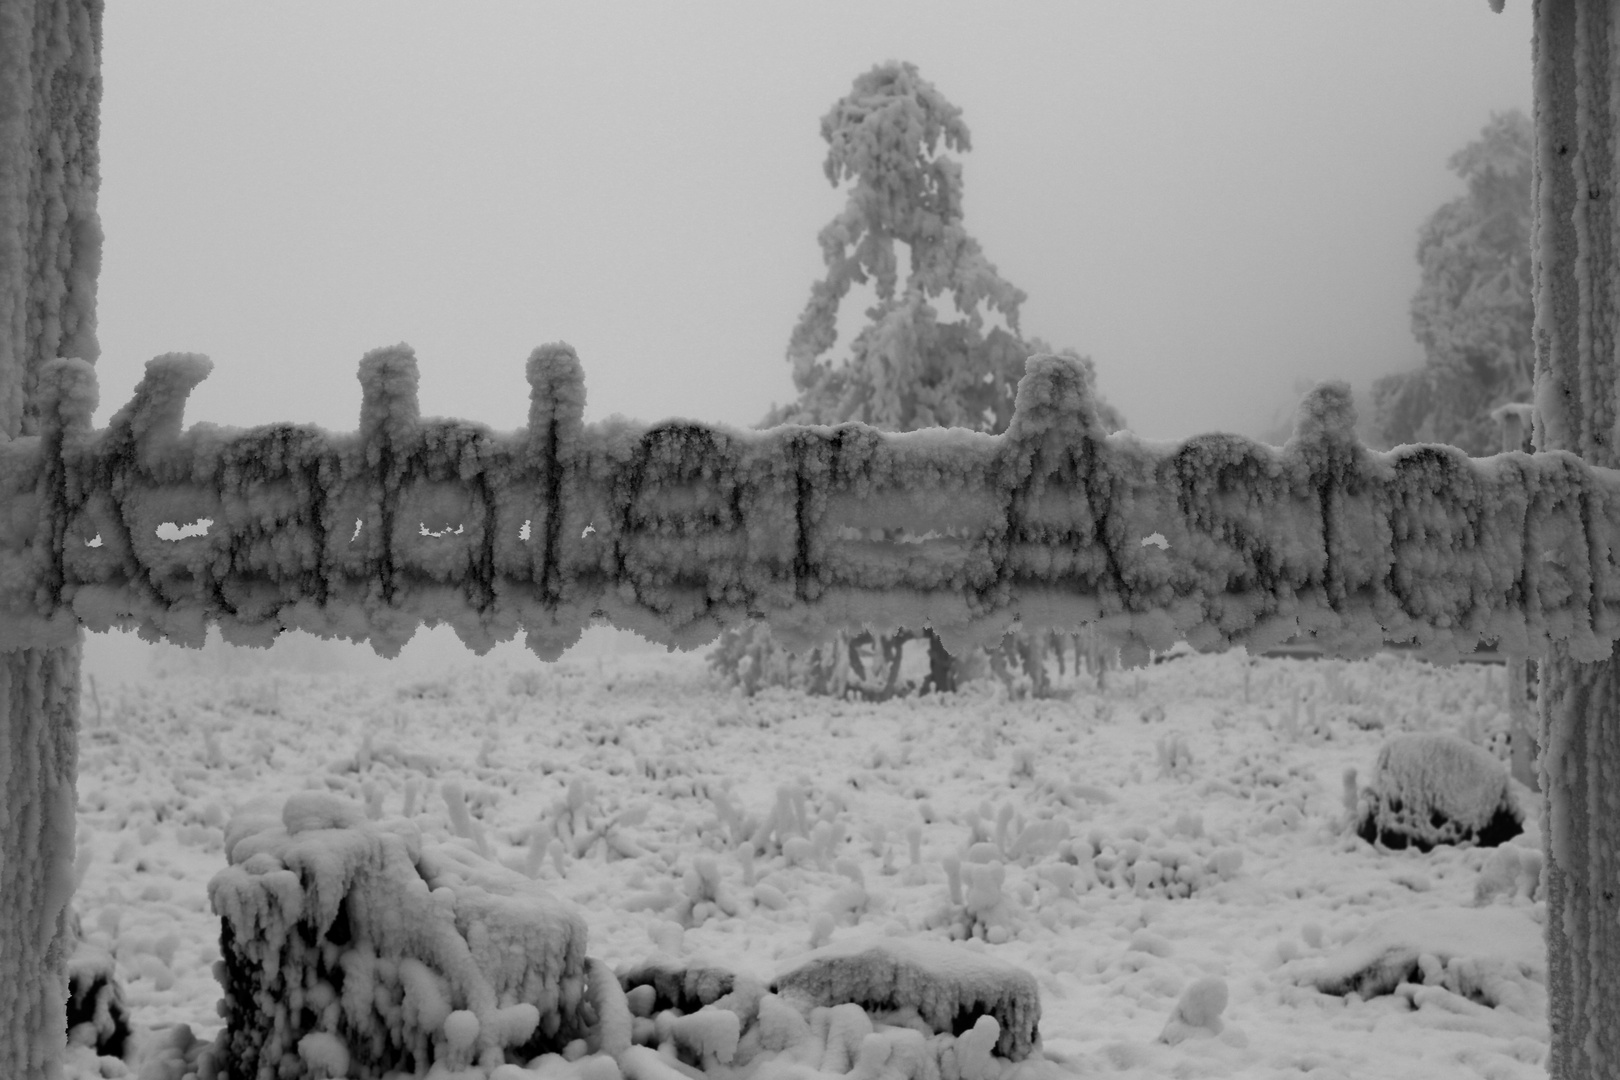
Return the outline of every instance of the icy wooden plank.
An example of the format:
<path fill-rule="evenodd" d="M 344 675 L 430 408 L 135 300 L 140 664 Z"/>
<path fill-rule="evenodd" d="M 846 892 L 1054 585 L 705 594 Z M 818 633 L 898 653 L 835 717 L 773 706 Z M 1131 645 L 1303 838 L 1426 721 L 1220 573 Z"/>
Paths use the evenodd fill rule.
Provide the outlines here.
<path fill-rule="evenodd" d="M 1356 443 L 1347 391 L 1325 386 L 1305 406 L 1297 435 L 1282 449 L 1223 434 L 1161 444 L 1100 430 L 1080 371 L 1061 357 L 1032 358 L 1005 435 L 940 429 L 888 435 L 858 424 L 743 431 L 686 422 L 582 424 L 583 375 L 566 345 L 541 348 L 529 359 L 530 426 L 511 434 L 419 415 L 415 357 L 400 345 L 370 353 L 360 364 L 364 398 L 358 431 L 341 435 L 284 424 L 242 431 L 181 423 L 185 396 L 208 372 L 206 358 L 176 355 L 153 360 L 131 402 L 100 431 L 89 428 L 95 381 L 88 364 L 60 360 L 45 370 L 44 434 L 0 444 L 0 649 L 67 641 L 77 627 L 137 629 L 147 636 L 198 645 L 212 623 L 231 641 L 263 644 L 288 628 L 363 640 L 390 656 L 423 624 L 448 623 L 475 650 L 523 633 L 536 653 L 554 657 L 596 616 L 678 647 L 696 647 L 742 619 L 765 618 L 787 641 L 810 645 L 841 629 L 933 626 L 951 647 L 996 641 L 1014 623 L 1072 630 L 1094 622 L 1128 648 L 1267 646 L 1302 632 L 1335 654 L 1365 654 L 1388 640 L 1416 640 L 1435 655 L 1468 654 L 1483 640 L 1534 653 L 1562 641 L 1578 656 L 1599 656 L 1619 633 L 1620 577 L 1609 537 L 1620 534 L 1620 474 L 1559 452 L 1472 459 L 1449 447 L 1421 446 L 1375 454 Z"/>

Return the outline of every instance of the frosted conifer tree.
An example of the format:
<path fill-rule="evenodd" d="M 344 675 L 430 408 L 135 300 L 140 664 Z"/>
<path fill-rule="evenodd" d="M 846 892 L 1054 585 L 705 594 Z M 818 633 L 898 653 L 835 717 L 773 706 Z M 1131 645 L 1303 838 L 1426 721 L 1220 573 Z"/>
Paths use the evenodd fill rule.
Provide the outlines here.
<path fill-rule="evenodd" d="M 819 233 L 826 275 L 814 285 L 787 347 L 799 399 L 772 411 L 765 423 L 832 423 L 857 420 L 892 431 L 951 425 L 999 434 L 1011 418 L 1015 391 L 1029 354 L 1052 351 L 1041 341 L 1019 337 L 1019 309 L 1027 294 L 1003 278 L 964 227 L 961 165 L 944 151 L 968 152 L 971 138 L 960 112 L 909 63 L 888 62 L 865 73 L 821 121 L 822 138 L 830 145 L 824 169 L 831 184 L 851 183 L 844 210 Z M 828 357 L 836 342 L 838 309 L 854 284 L 872 285 L 878 298 L 842 363 Z M 944 319 L 933 302 L 949 294 L 956 318 Z M 1119 415 L 1104 404 L 1102 420 L 1111 430 L 1123 426 Z M 902 246 L 909 262 L 902 280 L 900 258 Z M 1005 327 L 988 325 L 991 314 L 999 315 Z"/>
<path fill-rule="evenodd" d="M 1007 427 L 1027 356 L 1055 351 L 1038 339 L 1021 337 L 1019 315 L 1026 293 L 1002 277 L 964 226 L 962 168 L 948 152 L 969 152 L 970 134 L 960 111 L 909 63 L 890 61 L 862 74 L 820 122 L 829 149 L 823 169 L 830 183 L 850 185 L 844 209 L 818 236 L 825 268 L 793 330 L 787 352 L 799 398 L 771 411 L 763 423 L 833 424 L 856 420 L 896 432 L 943 425 L 999 434 Z M 811 691 L 837 692 L 843 684 L 827 668 L 836 659 L 827 648 L 806 669 L 764 647 L 769 632 L 756 628 L 728 635 L 715 654 L 716 663 L 731 671 L 743 655 L 752 656 L 747 676 L 758 680 L 774 667 L 777 678 Z M 871 284 L 877 298 L 844 358 L 834 358 L 839 308 L 853 286 Z M 953 689 L 956 666 L 931 632 L 929 689 Z M 902 631 L 887 641 L 872 643 L 888 670 L 878 695 L 892 694 L 899 649 L 912 634 Z M 1026 668 L 1039 662 L 1038 642 L 1011 639 L 1001 652 Z M 1123 427 L 1119 413 L 1094 393 L 1106 429 Z M 935 303 L 948 295 L 953 312 L 943 315 Z M 1092 360 L 1063 350 L 1081 362 L 1094 381 Z"/>
<path fill-rule="evenodd" d="M 1468 185 L 1467 193 L 1438 208 L 1421 228 L 1417 252 L 1423 279 L 1411 302 L 1412 330 L 1425 352 L 1424 367 L 1383 377 L 1373 387 L 1376 435 L 1386 443 L 1447 442 L 1477 456 L 1497 453 L 1500 436 L 1490 411 L 1500 404 L 1530 400 L 1534 369 L 1531 234 L 1532 126 L 1522 113 L 1511 111 L 1494 115 L 1476 139 L 1453 155 L 1448 164 Z"/>

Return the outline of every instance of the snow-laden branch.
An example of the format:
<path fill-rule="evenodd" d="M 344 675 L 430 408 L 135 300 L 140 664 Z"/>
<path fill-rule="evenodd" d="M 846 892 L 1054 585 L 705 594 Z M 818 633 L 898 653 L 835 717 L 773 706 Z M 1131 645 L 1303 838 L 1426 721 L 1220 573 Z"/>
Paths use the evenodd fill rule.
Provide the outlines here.
<path fill-rule="evenodd" d="M 391 656 L 422 623 L 447 623 L 479 651 L 521 632 L 540 656 L 556 656 L 595 615 L 678 647 L 695 647 L 745 617 L 765 618 L 791 642 L 809 644 L 843 628 L 933 625 L 951 648 L 997 640 L 1016 619 L 1026 628 L 1098 623 L 1130 647 L 1264 645 L 1306 631 L 1333 652 L 1363 654 L 1387 640 L 1417 640 L 1441 654 L 1471 650 L 1482 640 L 1532 654 L 1561 639 L 1579 656 L 1600 657 L 1620 631 L 1620 571 L 1610 537 L 1620 537 L 1620 475 L 1561 452 L 1471 459 L 1449 446 L 1413 446 L 1376 454 L 1355 442 L 1348 390 L 1328 384 L 1307 401 L 1296 436 L 1282 449 L 1223 434 L 1161 444 L 1100 430 L 1081 370 L 1061 357 L 1032 358 L 1005 435 L 938 429 L 890 435 L 859 424 L 746 431 L 687 422 L 583 424 L 583 377 L 572 349 L 541 347 L 528 361 L 530 424 L 513 434 L 418 415 L 416 359 L 405 346 L 373 351 L 359 365 L 364 398 L 358 432 L 333 435 L 311 426 L 181 427 L 185 397 L 210 369 L 204 357 L 173 355 L 151 361 L 133 399 L 100 431 L 89 427 L 96 397 L 93 369 L 70 359 L 47 367 L 44 433 L 0 445 L 0 649 L 61 643 L 77 628 L 123 627 L 195 646 L 214 622 L 231 642 L 264 643 L 288 627 L 360 640 Z"/>

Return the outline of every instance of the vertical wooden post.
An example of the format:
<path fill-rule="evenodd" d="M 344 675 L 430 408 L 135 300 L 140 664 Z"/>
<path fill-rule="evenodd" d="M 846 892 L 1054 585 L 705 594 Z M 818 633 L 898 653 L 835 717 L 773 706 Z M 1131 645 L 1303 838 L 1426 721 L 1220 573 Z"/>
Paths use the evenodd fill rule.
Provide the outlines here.
<path fill-rule="evenodd" d="M 1539 773 L 1536 764 L 1536 735 L 1530 719 L 1528 705 L 1528 656 L 1504 649 L 1507 705 L 1511 743 L 1510 768 L 1512 777 L 1533 790 L 1540 790 Z M 1504 453 L 1521 451 L 1533 419 L 1533 407 L 1525 404 L 1507 404 L 1492 411 L 1501 427 L 1501 448 Z"/>
<path fill-rule="evenodd" d="M 1539 450 L 1573 450 L 1595 466 L 1620 466 L 1616 436 L 1616 329 L 1620 324 L 1620 270 L 1615 233 L 1617 64 L 1615 12 L 1608 0 L 1536 0 L 1533 8 L 1536 124 L 1534 281 L 1536 317 L 1535 437 Z M 1613 1075 L 1620 1058 L 1620 803 L 1615 802 L 1615 777 L 1620 774 L 1620 655 L 1593 663 L 1580 662 L 1559 645 L 1542 661 L 1540 687 L 1542 785 L 1546 810 L 1546 934 L 1549 958 L 1550 1075 L 1561 1080 Z"/>
<path fill-rule="evenodd" d="M 37 380 L 41 364 L 60 356 L 96 359 L 94 304 L 102 241 L 97 212 L 101 0 L 0 0 L 0 441 L 38 431 Z M 67 920 L 74 850 L 79 644 L 0 653 L 0 913 L 0 1075 L 29 1079 L 58 1076 L 65 1039 Z"/>

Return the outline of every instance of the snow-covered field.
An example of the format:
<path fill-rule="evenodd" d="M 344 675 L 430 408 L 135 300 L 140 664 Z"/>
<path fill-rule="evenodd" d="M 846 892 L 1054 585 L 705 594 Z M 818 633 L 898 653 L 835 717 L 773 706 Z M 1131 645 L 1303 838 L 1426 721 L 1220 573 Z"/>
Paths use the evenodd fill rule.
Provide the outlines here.
<path fill-rule="evenodd" d="M 992 683 L 951 696 L 857 705 L 776 692 L 746 699 L 717 684 L 694 656 L 604 646 L 546 665 L 514 650 L 438 664 L 405 660 L 360 671 L 323 670 L 318 650 L 280 663 L 161 652 L 148 671 L 100 674 L 82 704 L 78 837 L 89 861 L 75 901 L 87 934 L 113 951 L 138 1033 L 131 1075 L 165 1075 L 156 1064 L 181 1023 L 205 1041 L 217 1032 L 219 922 L 209 909 L 207 882 L 224 866 L 223 825 L 250 799 L 315 788 L 413 816 L 427 837 L 457 832 L 444 795 L 459 788 L 489 852 L 579 904 L 589 925 L 589 953 L 618 967 L 666 951 L 768 978 L 826 939 L 959 937 L 1034 974 L 1041 988 L 1043 1052 L 1066 1072 L 1141 1077 L 1537 1078 L 1547 1042 L 1540 905 L 1510 889 L 1481 909 L 1474 896 L 1488 850 L 1377 851 L 1346 832 L 1345 770 L 1368 775 L 1381 740 L 1398 731 L 1456 732 L 1483 743 L 1504 726 L 1502 668 L 1464 665 L 1441 669 L 1395 654 L 1357 663 L 1185 655 L 1135 672 L 1110 672 L 1104 690 L 1082 675 L 1065 700 L 1011 701 Z M 1310 977 L 1350 971 L 1409 946 L 1429 977 L 1364 1000 L 1319 993 Z M 1212 975 L 1228 988 L 1223 1031 L 1159 1041 L 1184 989 Z M 747 860 L 737 844 L 787 791 L 814 822 L 805 843 Z M 722 902 L 692 903 L 687 874 L 705 854 L 718 865 Z M 1515 844 L 1536 848 L 1538 801 L 1519 788 L 1530 831 Z M 948 869 L 960 859 L 970 895 L 953 905 Z M 1005 867 L 999 897 L 988 879 L 989 853 Z M 79 1050 L 72 1067 L 98 1076 L 94 1056 Z"/>

